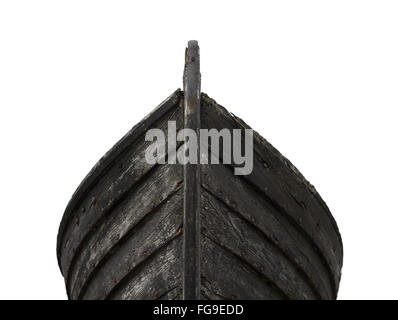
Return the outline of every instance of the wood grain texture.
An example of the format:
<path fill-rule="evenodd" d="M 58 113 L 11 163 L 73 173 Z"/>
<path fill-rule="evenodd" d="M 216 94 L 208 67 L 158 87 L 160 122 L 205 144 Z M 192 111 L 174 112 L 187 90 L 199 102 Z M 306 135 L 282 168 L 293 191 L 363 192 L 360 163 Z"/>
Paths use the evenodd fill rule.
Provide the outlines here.
<path fill-rule="evenodd" d="M 79 297 L 83 296 L 84 288 L 88 286 L 96 272 L 104 268 L 104 263 L 111 259 L 112 255 L 116 255 L 116 259 L 121 259 L 118 252 L 122 250 L 122 243 L 125 248 L 130 246 L 124 242 L 136 241 L 129 250 L 133 250 L 137 246 L 136 233 L 147 225 L 151 226 L 159 220 L 163 215 L 167 214 L 168 220 L 160 220 L 163 224 L 157 228 L 157 232 L 163 233 L 161 228 L 166 229 L 167 223 L 178 217 L 181 221 L 177 224 L 182 225 L 182 207 L 181 209 L 182 193 L 181 189 L 182 183 L 182 168 L 178 166 L 165 165 L 158 168 L 150 178 L 151 183 L 144 184 L 136 190 L 132 196 L 124 201 L 101 226 L 86 244 L 84 248 L 81 252 L 74 265 L 76 266 L 71 272 L 71 292 L 74 297 Z M 161 179 L 168 182 L 161 185 L 155 182 Z M 156 244 L 156 239 L 146 239 L 152 244 Z M 172 211 L 173 213 L 172 217 L 169 217 Z M 155 237 L 161 236 L 156 233 Z"/>
<path fill-rule="evenodd" d="M 294 166 L 258 133 L 254 133 L 253 172 L 247 176 L 234 174 L 235 163 L 223 164 L 222 151 L 219 164 L 148 164 L 145 159 L 145 151 L 151 142 L 144 141 L 146 130 L 156 127 L 166 132 L 168 121 L 176 121 L 177 129 L 190 128 L 198 132 L 199 128 L 216 129 L 245 129 L 249 128 L 242 120 L 234 116 L 208 96 L 200 93 L 199 50 L 195 41 L 189 44 L 184 79 L 184 92 L 177 90 L 146 118 L 138 124 L 100 160 L 80 185 L 67 206 L 60 227 L 57 240 L 57 255 L 69 299 L 158 299 L 162 300 L 187 299 L 299 299 L 336 299 L 341 276 L 343 253 L 342 241 L 336 224 L 328 208 L 315 189 Z"/>
<path fill-rule="evenodd" d="M 293 260 L 274 243 L 258 228 L 236 211 L 231 209 L 219 199 L 207 192 L 202 192 L 202 210 L 201 215 L 202 227 L 201 231 L 203 235 L 211 239 L 216 243 L 230 251 L 241 260 L 245 260 L 247 264 L 251 266 L 255 273 L 260 274 L 267 283 L 273 284 L 284 297 L 291 299 L 315 299 L 320 297 L 320 294 L 308 283 L 308 279 L 299 267 L 297 263 Z"/>
<path fill-rule="evenodd" d="M 184 223 L 183 246 L 183 298 L 186 300 L 195 300 L 200 299 L 200 181 L 199 148 L 199 139 L 196 141 L 196 163 L 188 163 L 184 165 Z M 199 60 L 199 48 L 196 41 L 189 41 L 186 53 L 186 58 L 184 74 L 184 129 L 193 130 L 199 138 L 200 122 L 200 83 Z"/>
<path fill-rule="evenodd" d="M 214 164 L 197 166 L 199 176 L 199 190 L 192 188 L 192 183 L 184 182 L 183 166 L 170 164 L 149 166 L 144 163 L 143 153 L 147 145 L 141 133 L 121 156 L 115 157 L 93 187 L 80 197 L 81 206 L 87 206 L 88 210 L 79 209 L 74 214 L 80 221 L 71 219 L 67 227 L 61 248 L 60 262 L 65 274 L 68 295 L 70 299 L 184 299 L 183 280 L 186 264 L 184 257 L 184 233 L 187 229 L 183 224 L 184 209 L 188 193 L 196 192 L 199 224 L 197 229 L 190 228 L 188 232 L 198 232 L 193 239 L 198 239 L 199 247 L 194 246 L 194 256 L 199 258 L 197 269 L 199 281 L 195 278 L 193 283 L 197 283 L 198 299 L 335 299 L 338 287 L 342 258 L 341 240 L 336 226 L 326 206 L 316 192 L 288 162 L 272 147 L 259 136 L 255 136 L 255 155 L 253 172 L 248 176 L 236 176 L 233 172 L 234 165 Z M 201 95 L 201 128 L 247 128 L 243 124 L 207 96 Z M 176 120 L 178 129 L 183 127 L 183 94 L 160 118 L 152 120 L 153 125 L 166 130 L 167 120 Z M 93 204 L 93 194 L 99 195 Z"/>
<path fill-rule="evenodd" d="M 178 89 L 144 119 L 134 127 L 110 150 L 103 156 L 83 180 L 73 195 L 66 208 L 59 229 L 57 239 L 57 254 L 60 267 L 62 274 L 64 271 L 60 259 L 62 247 L 66 245 L 70 237 L 69 233 L 75 229 L 75 225 L 80 225 L 80 217 L 85 214 L 89 208 L 96 204 L 97 196 L 95 188 L 99 181 L 106 179 L 105 177 L 112 168 L 121 172 L 126 171 L 123 167 L 123 162 L 115 167 L 115 162 L 122 158 L 126 158 L 130 152 L 137 153 L 133 145 L 150 128 L 161 118 L 177 105 L 180 101 L 182 93 L 180 89 Z"/>
<path fill-rule="evenodd" d="M 307 243 L 311 246 L 326 270 L 332 286 L 332 297 L 336 297 L 341 276 L 342 260 L 343 254 L 341 237 L 336 224 L 329 210 L 313 186 L 309 184 L 296 168 L 262 137 L 255 131 L 254 138 L 254 149 L 253 170 L 251 174 L 246 176 L 239 176 L 241 180 L 251 187 L 253 193 L 264 199 L 279 215 L 285 217 L 294 228 L 305 238 Z M 250 128 L 243 121 L 232 115 L 228 111 L 206 95 L 202 93 L 202 128 L 215 128 L 219 130 L 223 128 L 232 129 L 243 129 Z M 232 162 L 231 167 L 235 166 Z"/>

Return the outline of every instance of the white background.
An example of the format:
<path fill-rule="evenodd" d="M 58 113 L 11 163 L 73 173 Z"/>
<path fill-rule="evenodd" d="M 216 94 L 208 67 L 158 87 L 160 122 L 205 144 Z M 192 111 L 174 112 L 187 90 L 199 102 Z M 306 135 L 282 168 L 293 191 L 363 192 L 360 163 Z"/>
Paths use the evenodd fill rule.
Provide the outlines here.
<path fill-rule="evenodd" d="M 326 201 L 338 223 L 344 243 L 344 264 L 339 299 L 398 299 L 398 243 L 397 174 L 398 47 L 398 1 L 392 1 L 168 1 L 15 1 L 0 1 L 0 200 L 0 299 L 66 299 L 64 284 L 56 262 L 56 236 L 64 208 L 76 187 L 100 157 L 135 124 L 182 84 L 184 53 L 187 40 L 198 39 L 201 50 L 202 89 L 259 132 L 297 166 Z"/>

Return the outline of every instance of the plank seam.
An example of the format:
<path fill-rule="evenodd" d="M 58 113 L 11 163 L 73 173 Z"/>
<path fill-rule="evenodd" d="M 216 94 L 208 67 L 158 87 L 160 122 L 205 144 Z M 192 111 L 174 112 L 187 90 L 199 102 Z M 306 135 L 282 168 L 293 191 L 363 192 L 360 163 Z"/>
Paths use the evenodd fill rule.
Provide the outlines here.
<path fill-rule="evenodd" d="M 142 175 L 138 181 L 135 181 L 135 183 L 127 189 L 125 193 L 121 194 L 103 213 L 103 214 L 95 223 L 91 228 L 85 235 L 78 245 L 76 249 L 69 265 L 68 269 L 66 273 L 66 284 L 68 295 L 69 295 L 70 284 L 71 270 L 73 270 L 75 263 L 81 252 L 85 244 L 103 223 L 105 223 L 107 217 L 120 205 L 124 202 L 127 197 L 146 181 L 145 178 L 150 176 L 156 172 L 159 167 L 159 164 L 155 164 L 155 165 Z"/>
<path fill-rule="evenodd" d="M 116 292 L 122 288 L 124 287 L 122 286 L 128 285 L 129 280 L 131 279 L 138 273 L 143 269 L 144 269 L 146 265 L 156 258 L 157 255 L 164 249 L 177 239 L 178 239 L 181 234 L 181 229 L 182 225 L 180 225 L 177 232 L 166 241 L 163 245 L 159 247 L 143 260 L 139 263 L 117 283 L 115 285 L 104 298 L 104 300 L 112 300 L 112 296 L 114 296 Z"/>
<path fill-rule="evenodd" d="M 85 199 L 89 192 L 108 171 L 112 166 L 113 162 L 123 156 L 128 151 L 130 146 L 136 142 L 145 132 L 145 128 L 152 126 L 153 124 L 164 116 L 176 106 L 181 97 L 182 93 L 180 89 L 178 89 L 164 101 L 149 115 L 131 129 L 124 137 L 119 140 L 105 156 L 101 158 L 84 179 L 78 187 L 67 206 L 61 221 L 57 237 L 57 254 L 59 266 L 62 274 L 64 274 L 61 266 L 60 259 L 65 233 L 69 226 L 75 215 L 74 213 L 83 200 Z M 128 141 L 130 137 L 132 141 Z"/>
<path fill-rule="evenodd" d="M 259 145 L 264 147 L 268 149 L 271 148 L 273 152 L 275 152 L 276 156 L 279 157 L 282 162 L 291 173 L 298 178 L 299 183 L 301 183 L 312 197 L 320 203 L 327 217 L 330 221 L 341 246 L 343 250 L 342 238 L 335 220 L 326 204 L 315 189 L 315 187 L 313 191 L 310 187 L 310 184 L 302 174 L 295 168 L 293 164 L 265 139 L 257 132 L 253 130 L 254 134 L 253 136 L 255 140 Z M 229 118 L 236 123 L 241 127 L 245 129 L 251 128 L 240 118 L 232 114 L 226 109 L 211 98 L 205 93 L 201 93 L 201 97 L 204 101 L 213 106 L 217 108 Z M 254 153 L 262 160 L 266 161 L 256 148 L 253 148 Z M 264 144 L 264 140 L 268 145 L 268 146 Z"/>
<path fill-rule="evenodd" d="M 246 184 L 250 186 L 259 196 L 264 198 L 275 210 L 282 214 L 282 215 L 291 225 L 295 229 L 306 239 L 308 243 L 314 250 L 319 257 L 321 262 L 324 266 L 327 271 L 329 280 L 333 291 L 334 300 L 337 296 L 337 285 L 334 279 L 333 272 L 329 264 L 327 259 L 322 251 L 312 238 L 285 210 L 268 196 L 268 195 L 263 192 L 263 190 L 253 183 L 246 177 L 241 179 L 246 182 Z"/>
<path fill-rule="evenodd" d="M 264 191 L 251 181 L 248 176 L 240 176 L 241 181 L 245 183 L 253 190 L 270 205 L 277 211 L 283 214 L 283 216 L 292 226 L 295 229 L 306 239 L 310 246 L 314 249 L 316 253 L 320 258 L 321 262 L 324 266 L 327 271 L 329 280 L 331 284 L 333 292 L 333 298 L 336 299 L 337 297 L 337 293 L 338 285 L 334 279 L 333 271 L 332 271 L 327 259 L 324 255 L 322 251 L 309 234 L 295 221 L 293 217 L 288 213 L 271 198 Z M 219 156 L 219 160 L 222 165 L 227 168 L 233 172 L 234 167 L 231 163 L 227 165 L 223 163 L 221 155 Z M 214 155 L 214 152 L 209 151 Z"/>
<path fill-rule="evenodd" d="M 270 285 L 273 290 L 277 291 L 280 295 L 284 297 L 285 300 L 291 300 L 292 298 L 290 297 L 278 286 L 263 273 L 259 270 L 253 265 L 242 257 L 234 252 L 234 251 L 223 245 L 211 237 L 206 234 L 202 233 L 201 234 L 202 236 L 208 239 L 225 251 L 229 253 L 239 261 L 251 270 L 258 276 L 260 277 L 265 284 Z"/>
<path fill-rule="evenodd" d="M 174 286 L 172 287 L 159 295 L 158 297 L 153 300 L 159 300 L 164 297 L 169 293 L 175 289 L 179 287 L 178 286 Z"/>
<path fill-rule="evenodd" d="M 295 262 L 293 258 L 292 258 L 268 236 L 265 232 L 255 225 L 249 220 L 241 213 L 229 205 L 222 199 L 217 195 L 215 194 L 209 189 L 206 186 L 202 185 L 202 188 L 213 197 L 220 202 L 225 206 L 234 214 L 238 217 L 243 220 L 255 230 L 259 233 L 275 248 L 289 261 L 308 282 L 313 292 L 316 297 L 321 298 L 322 296 L 314 283 L 306 272 L 301 268 L 299 264 Z"/>
<path fill-rule="evenodd" d="M 172 199 L 182 187 L 180 185 L 177 189 L 173 190 L 174 191 L 165 198 L 165 199 L 149 212 L 146 214 L 132 226 L 124 236 L 120 238 L 118 242 L 109 249 L 98 262 L 92 270 L 86 280 L 81 287 L 77 300 L 81 300 L 91 283 L 92 279 L 94 278 L 101 268 L 108 260 L 112 258 L 117 248 L 118 248 L 128 241 L 133 235 L 137 228 L 141 227 L 147 223 L 153 216 L 157 212 L 166 204 L 168 200 Z M 165 216 L 165 218 L 170 217 L 171 212 Z"/>

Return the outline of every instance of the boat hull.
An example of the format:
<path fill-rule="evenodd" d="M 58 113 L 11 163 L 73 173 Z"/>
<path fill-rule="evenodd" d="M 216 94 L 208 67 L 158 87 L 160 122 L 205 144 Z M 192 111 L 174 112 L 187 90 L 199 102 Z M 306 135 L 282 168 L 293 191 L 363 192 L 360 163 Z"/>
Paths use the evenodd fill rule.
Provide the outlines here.
<path fill-rule="evenodd" d="M 135 127 L 103 157 L 83 181 L 68 204 L 59 230 L 57 251 L 60 267 L 65 279 L 68 297 L 72 299 L 184 299 L 184 279 L 194 276 L 193 284 L 198 299 L 336 299 L 340 279 L 342 263 L 342 245 L 337 226 L 326 205 L 315 190 L 289 161 L 258 134 L 254 132 L 253 147 L 253 171 L 247 175 L 234 175 L 235 164 L 222 164 L 222 157 L 219 164 L 199 164 L 194 168 L 198 171 L 197 188 L 187 184 L 183 164 L 148 164 L 145 158 L 145 150 L 151 142 L 145 141 L 145 132 L 152 127 L 167 130 L 168 121 L 175 121 L 177 130 L 184 128 L 184 92 L 177 90 L 152 113 Z M 211 129 L 249 129 L 247 125 L 206 95 L 200 94 L 200 127 Z M 184 235 L 188 232 L 186 198 L 197 197 L 196 246 L 187 248 L 189 241 Z M 187 251 L 198 259 L 195 268 L 187 271 Z"/>

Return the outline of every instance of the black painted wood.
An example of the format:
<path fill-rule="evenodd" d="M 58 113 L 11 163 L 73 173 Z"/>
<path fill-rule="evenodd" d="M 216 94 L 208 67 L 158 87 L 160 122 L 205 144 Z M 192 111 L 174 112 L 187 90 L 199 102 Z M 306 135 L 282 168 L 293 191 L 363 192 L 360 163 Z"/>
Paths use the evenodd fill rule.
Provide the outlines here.
<path fill-rule="evenodd" d="M 69 299 L 336 299 L 341 275 L 343 252 L 341 239 L 337 226 L 328 208 L 316 191 L 290 162 L 258 134 L 254 134 L 254 157 L 252 173 L 246 176 L 233 175 L 236 164 L 222 164 L 222 152 L 218 164 L 201 165 L 160 164 L 150 165 L 145 160 L 145 151 L 150 142 L 145 141 L 145 132 L 152 127 L 167 131 L 168 120 L 176 120 L 177 130 L 188 128 L 197 131 L 201 128 L 230 129 L 250 128 L 206 95 L 200 93 L 199 50 L 196 42 L 190 42 L 186 54 L 186 65 L 184 75 L 184 92 L 178 90 L 134 128 L 101 159 L 80 185 L 67 206 L 59 230 L 57 242 L 57 254 L 60 267 L 65 279 Z"/>

